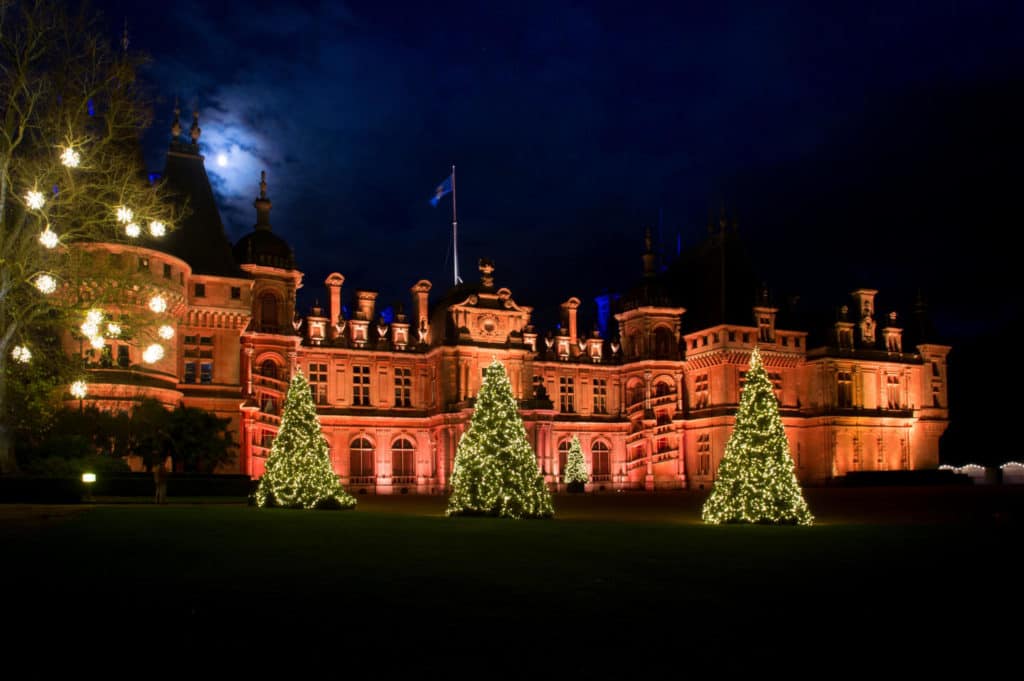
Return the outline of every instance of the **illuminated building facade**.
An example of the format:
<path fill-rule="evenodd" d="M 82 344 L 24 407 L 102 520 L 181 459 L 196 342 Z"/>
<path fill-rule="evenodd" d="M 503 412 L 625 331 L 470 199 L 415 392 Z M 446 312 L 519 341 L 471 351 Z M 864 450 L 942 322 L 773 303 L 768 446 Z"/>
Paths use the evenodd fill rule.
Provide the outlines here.
<path fill-rule="evenodd" d="M 327 306 L 298 317 L 295 300 L 303 279 L 288 244 L 272 232 L 265 177 L 261 182 L 254 230 L 233 246 L 227 242 L 194 135 L 191 143 L 172 141 L 165 177 L 190 200 L 192 212 L 166 251 L 146 251 L 154 279 L 166 279 L 178 324 L 175 345 L 153 369 L 142 369 L 129 347 L 125 366 L 95 371 L 90 399 L 114 401 L 119 406 L 148 393 L 171 405 L 181 402 L 231 416 L 240 445 L 236 471 L 260 477 L 277 428 L 290 374 L 300 368 L 309 380 L 335 470 L 349 491 L 375 493 L 439 493 L 447 487 L 459 438 L 468 426 L 484 367 L 496 358 L 505 365 L 540 467 L 553 488 L 564 488 L 562 474 L 572 436 L 580 437 L 593 490 L 698 488 L 712 484 L 731 428 L 751 351 L 757 344 L 776 388 L 798 475 L 803 482 L 820 482 L 853 471 L 937 468 L 940 437 L 948 425 L 946 346 L 922 342 L 906 348 L 896 313 L 876 315 L 874 289 L 857 289 L 821 342 L 808 347 L 808 332 L 777 327 L 778 312 L 765 295 L 749 307 L 748 324 L 718 323 L 687 332 L 687 310 L 673 302 L 659 278 L 648 234 L 640 285 L 619 300 L 606 334 L 580 331 L 577 321 L 580 299 L 564 301 L 559 328 L 542 332 L 531 326 L 531 310 L 496 282 L 493 262 L 480 259 L 478 283 L 458 285 L 431 302 L 432 282 L 412 282 L 410 312 L 386 320 L 376 311 L 376 292 L 356 288 L 350 318 L 343 316 L 346 277 L 336 272 L 325 280 Z"/>

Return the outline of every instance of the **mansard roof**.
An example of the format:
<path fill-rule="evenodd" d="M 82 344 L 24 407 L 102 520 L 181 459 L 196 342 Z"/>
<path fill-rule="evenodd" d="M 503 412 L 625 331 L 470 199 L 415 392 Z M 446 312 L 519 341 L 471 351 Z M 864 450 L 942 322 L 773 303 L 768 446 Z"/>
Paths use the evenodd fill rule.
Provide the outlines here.
<path fill-rule="evenodd" d="M 231 245 L 227 237 L 204 164 L 204 157 L 198 153 L 197 145 L 174 143 L 167 155 L 164 176 L 168 186 L 180 203 L 185 204 L 186 215 L 169 234 L 162 249 L 185 260 L 196 274 L 202 274 L 235 277 L 245 276 L 240 271 L 232 255 Z"/>

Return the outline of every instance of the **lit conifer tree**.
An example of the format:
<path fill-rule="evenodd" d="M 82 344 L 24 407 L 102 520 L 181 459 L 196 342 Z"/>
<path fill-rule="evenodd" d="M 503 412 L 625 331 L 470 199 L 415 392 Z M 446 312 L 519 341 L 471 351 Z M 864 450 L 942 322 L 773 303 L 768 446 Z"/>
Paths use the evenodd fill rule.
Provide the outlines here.
<path fill-rule="evenodd" d="M 589 478 L 586 469 L 583 452 L 578 437 L 574 435 L 571 441 L 566 463 L 566 468 L 564 474 L 566 483 L 570 492 L 584 490 L 584 485 L 588 482 Z"/>
<path fill-rule="evenodd" d="M 277 506 L 291 508 L 327 508 L 348 509 L 356 507 L 356 499 L 345 491 L 331 467 L 328 444 L 323 436 L 308 384 L 301 371 L 296 371 L 289 386 L 279 431 L 273 442 L 270 455 L 267 459 L 265 474 L 260 480 L 256 493 L 257 506 Z"/>
<path fill-rule="evenodd" d="M 459 441 L 451 482 L 452 489 L 447 508 L 447 515 L 486 515 L 515 518 L 540 518 L 553 516 L 552 500 L 538 466 L 535 454 L 529 443 L 504 367 L 495 360 L 484 372 L 484 377 L 469 428 Z"/>
<path fill-rule="evenodd" d="M 753 352 L 733 430 L 725 450 L 713 489 L 703 508 L 702 515 L 705 522 L 713 524 L 741 522 L 809 525 L 813 520 L 797 480 L 772 384 L 755 347 Z"/>

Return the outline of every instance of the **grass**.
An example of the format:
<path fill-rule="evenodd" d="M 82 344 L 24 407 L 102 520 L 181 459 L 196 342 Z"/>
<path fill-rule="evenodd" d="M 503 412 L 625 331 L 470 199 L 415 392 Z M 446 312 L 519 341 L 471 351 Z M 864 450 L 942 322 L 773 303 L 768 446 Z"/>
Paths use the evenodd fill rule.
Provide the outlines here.
<path fill-rule="evenodd" d="M 554 521 L 520 521 L 443 517 L 443 497 L 362 497 L 355 512 L 260 510 L 239 505 L 114 505 L 0 510 L 0 538 L 9 557 L 7 583 L 19 586 L 6 606 L 20 618 L 48 620 L 87 610 L 90 620 L 127 624 L 157 617 L 192 632 L 216 630 L 228 636 L 255 635 L 283 623 L 387 647 L 398 630 L 421 643 L 488 636 L 488 632 L 517 632 L 531 640 L 564 639 L 647 651 L 646 661 L 669 659 L 695 646 L 712 651 L 738 640 L 748 647 L 771 646 L 778 640 L 833 645 L 865 640 L 927 644 L 976 636 L 981 621 L 991 637 L 1003 630 L 992 618 L 1004 610 L 1019 612 L 1024 600 L 1015 584 L 1023 567 L 1018 553 L 1024 493 L 1004 488 L 954 490 L 809 490 L 810 504 L 820 517 L 816 527 L 706 526 L 699 523 L 700 494 L 558 496 Z"/>

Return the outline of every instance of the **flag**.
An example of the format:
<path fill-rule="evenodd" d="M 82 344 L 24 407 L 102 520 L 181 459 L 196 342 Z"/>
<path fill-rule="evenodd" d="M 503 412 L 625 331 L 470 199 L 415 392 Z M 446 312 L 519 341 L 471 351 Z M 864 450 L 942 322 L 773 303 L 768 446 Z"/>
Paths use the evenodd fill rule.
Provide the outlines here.
<path fill-rule="evenodd" d="M 441 198 L 452 191 L 452 176 L 450 175 L 439 184 L 435 190 L 434 195 L 430 200 L 431 205 L 436 207 L 438 204 Z"/>

